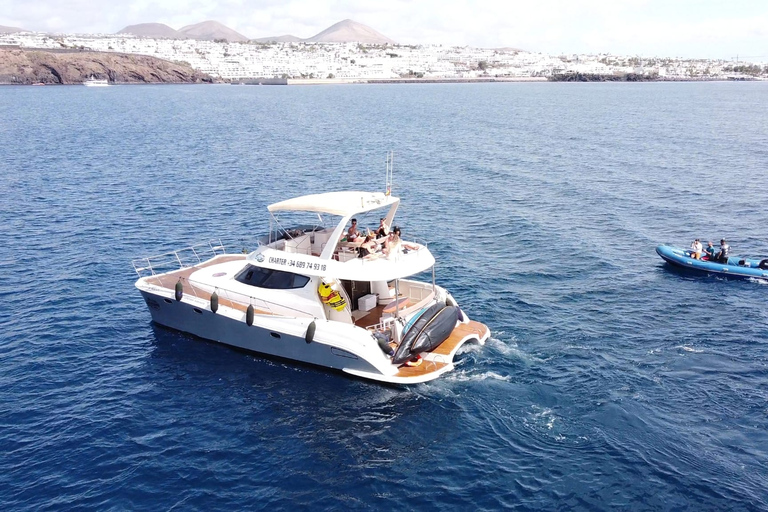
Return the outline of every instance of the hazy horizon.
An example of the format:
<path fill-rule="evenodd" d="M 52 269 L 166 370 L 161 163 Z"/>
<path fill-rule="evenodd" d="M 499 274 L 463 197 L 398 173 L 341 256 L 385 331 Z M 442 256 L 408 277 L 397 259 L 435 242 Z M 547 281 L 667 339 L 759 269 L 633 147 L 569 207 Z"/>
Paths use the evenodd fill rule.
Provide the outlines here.
<path fill-rule="evenodd" d="M 129 25 L 145 23 L 163 23 L 175 29 L 208 20 L 215 20 L 252 39 L 285 35 L 308 38 L 346 18 L 366 25 L 401 44 L 436 44 L 487 48 L 510 47 L 551 54 L 581 54 L 600 53 L 668 57 L 730 59 L 768 61 L 768 1 L 736 0 L 725 5 L 721 2 L 684 0 L 628 0 L 618 5 L 612 0 L 586 0 L 571 2 L 548 0 L 533 2 L 512 1 L 502 5 L 488 0 L 425 1 L 412 3 L 401 0 L 383 2 L 370 0 L 310 2 L 295 0 L 279 3 L 274 0 L 233 1 L 169 0 L 161 5 L 134 0 L 116 0 L 108 5 L 96 5 L 80 0 L 32 0 L 0 0 L 0 25 L 36 31 L 67 33 L 114 33 Z"/>

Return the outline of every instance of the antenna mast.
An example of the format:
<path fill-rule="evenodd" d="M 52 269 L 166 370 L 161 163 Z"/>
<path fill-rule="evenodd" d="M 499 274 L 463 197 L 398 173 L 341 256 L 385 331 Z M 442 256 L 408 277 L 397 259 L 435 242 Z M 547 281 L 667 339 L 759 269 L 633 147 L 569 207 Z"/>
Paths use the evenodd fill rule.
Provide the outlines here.
<path fill-rule="evenodd" d="M 393 172 L 394 152 L 392 151 L 388 151 L 386 159 L 386 176 L 385 191 L 385 195 L 389 196 L 392 192 L 393 178 Z"/>

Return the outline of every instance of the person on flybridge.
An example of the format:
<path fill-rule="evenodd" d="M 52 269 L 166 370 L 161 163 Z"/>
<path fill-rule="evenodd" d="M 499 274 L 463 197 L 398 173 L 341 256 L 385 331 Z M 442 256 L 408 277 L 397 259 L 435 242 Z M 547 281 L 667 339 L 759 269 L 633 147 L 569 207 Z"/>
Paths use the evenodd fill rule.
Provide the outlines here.
<path fill-rule="evenodd" d="M 351 221 L 351 225 L 347 233 L 347 242 L 354 242 L 357 238 L 361 236 L 361 233 L 357 229 L 357 219 L 353 218 Z"/>

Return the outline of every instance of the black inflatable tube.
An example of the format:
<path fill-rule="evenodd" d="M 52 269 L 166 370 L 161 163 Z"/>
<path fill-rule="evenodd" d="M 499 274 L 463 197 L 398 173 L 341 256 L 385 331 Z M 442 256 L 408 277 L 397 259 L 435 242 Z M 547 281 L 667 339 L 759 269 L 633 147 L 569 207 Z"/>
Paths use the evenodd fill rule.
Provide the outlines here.
<path fill-rule="evenodd" d="M 402 340 L 395 353 L 392 360 L 392 364 L 402 364 L 411 358 L 411 346 L 423 329 L 436 314 L 445 307 L 445 303 L 440 302 L 433 305 L 422 314 L 419 318 L 403 336 Z"/>
<path fill-rule="evenodd" d="M 412 354 L 417 354 L 435 349 L 449 337 L 455 327 L 458 317 L 458 308 L 454 306 L 447 306 L 436 314 L 424 328 L 413 343 L 411 349 Z"/>

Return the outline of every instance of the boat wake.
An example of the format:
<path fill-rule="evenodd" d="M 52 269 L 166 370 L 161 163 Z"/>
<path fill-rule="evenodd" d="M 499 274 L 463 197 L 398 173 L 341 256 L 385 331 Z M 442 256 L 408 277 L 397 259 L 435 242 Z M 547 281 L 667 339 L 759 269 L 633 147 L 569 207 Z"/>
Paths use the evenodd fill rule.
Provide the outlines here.
<path fill-rule="evenodd" d="M 489 380 L 508 382 L 512 381 L 510 375 L 503 375 L 497 372 L 489 371 L 478 373 L 474 373 L 470 371 L 455 371 L 444 378 L 445 381 L 451 382 L 477 382 Z"/>
<path fill-rule="evenodd" d="M 697 353 L 701 353 L 705 352 L 705 351 L 701 349 L 697 349 L 689 345 L 681 345 L 674 347 L 675 349 L 682 350 L 686 352 Z"/>

